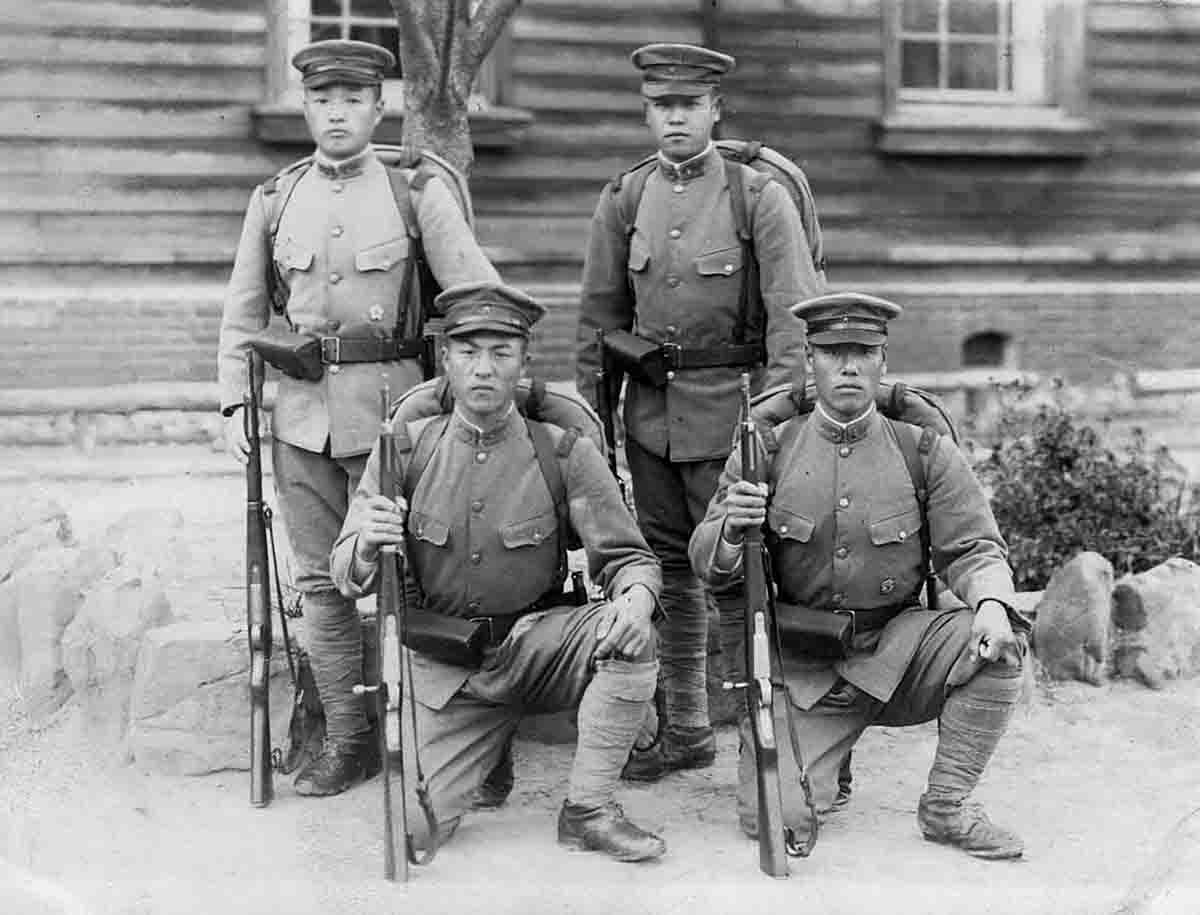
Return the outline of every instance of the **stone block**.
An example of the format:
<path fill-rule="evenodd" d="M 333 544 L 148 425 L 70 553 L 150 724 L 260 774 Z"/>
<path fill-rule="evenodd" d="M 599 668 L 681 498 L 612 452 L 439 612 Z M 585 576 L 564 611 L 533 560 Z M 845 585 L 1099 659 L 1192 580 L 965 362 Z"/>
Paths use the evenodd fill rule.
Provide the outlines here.
<path fill-rule="evenodd" d="M 1200 566 L 1181 558 L 1172 558 L 1147 571 L 1122 577 L 1113 589 L 1111 671 L 1114 676 L 1138 679 L 1152 688 L 1159 688 L 1167 679 L 1196 676 L 1200 671 Z"/>
<path fill-rule="evenodd" d="M 1053 574 L 1036 609 L 1033 636 L 1034 651 L 1046 674 L 1056 680 L 1076 679 L 1096 685 L 1101 684 L 1107 660 L 1110 607 L 1114 573 L 1111 563 L 1101 555 L 1088 551 L 1075 556 Z"/>

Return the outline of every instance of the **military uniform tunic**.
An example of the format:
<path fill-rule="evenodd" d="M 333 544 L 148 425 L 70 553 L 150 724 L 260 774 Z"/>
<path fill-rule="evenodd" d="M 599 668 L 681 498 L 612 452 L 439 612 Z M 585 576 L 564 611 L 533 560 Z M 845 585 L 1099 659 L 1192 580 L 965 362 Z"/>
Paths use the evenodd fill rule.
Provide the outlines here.
<path fill-rule="evenodd" d="M 397 206 L 384 164 L 370 148 L 347 162 L 327 163 L 318 155 L 313 166 L 299 178 L 284 208 L 273 251 L 268 251 L 268 204 L 260 186 L 251 196 L 225 302 L 218 361 L 222 408 L 240 404 L 246 388 L 245 342 L 266 327 L 271 316 L 266 279 L 272 257 L 288 290 L 288 317 L 298 329 L 330 334 L 364 323 L 391 331 L 396 323 L 399 296 L 413 245 Z M 395 394 L 423 380 L 416 360 L 398 362 L 330 365 L 317 383 L 281 376 L 273 417 L 273 433 L 279 440 L 318 454 L 328 444 L 333 458 L 369 452 L 378 431 L 378 394 L 385 375 Z M 461 282 L 500 279 L 484 256 L 450 191 L 434 176 L 413 197 L 423 247 L 433 273 L 443 288 Z"/>
<path fill-rule="evenodd" d="M 781 602 L 831 609 L 872 609 L 907 603 L 910 607 L 881 630 L 858 635 L 852 658 L 836 663 L 785 657 L 785 674 L 793 702 L 808 709 L 842 677 L 883 703 L 890 699 L 926 629 L 940 614 L 919 608 L 918 599 L 923 582 L 920 508 L 895 432 L 920 437 L 921 429 L 901 423 L 895 429 L 872 408 L 868 414 L 847 426 L 831 421 L 818 409 L 807 419 L 791 419 L 774 430 L 779 450 L 767 459 L 768 505 L 766 531 Z M 985 596 L 1011 603 L 1014 588 L 1004 543 L 982 489 L 960 450 L 943 435 L 925 458 L 929 492 L 928 515 L 933 561 L 938 574 L 961 601 L 973 609 Z M 723 499 L 729 486 L 741 477 L 740 455 L 736 450 L 729 458 L 705 518 L 693 535 L 689 550 L 696 573 L 710 582 L 723 584 L 740 577 L 740 562 L 732 569 L 723 568 L 717 558 L 726 511 Z"/>
<path fill-rule="evenodd" d="M 626 255 L 625 230 L 611 186 L 603 191 L 592 221 L 584 270 L 577 361 L 577 385 L 593 405 L 599 354 L 594 335 L 597 328 L 633 330 L 648 340 L 688 347 L 709 347 L 734 343 L 740 288 L 746 266 L 736 232 L 723 157 L 714 146 L 679 166 L 662 159 L 646 181 Z M 754 372 L 755 389 L 789 381 L 801 346 L 800 325 L 786 308 L 819 292 L 820 282 L 807 254 L 808 245 L 795 242 L 805 234 L 800 217 L 785 188 L 770 181 L 757 193 L 750 188 L 758 172 L 739 164 L 745 173 L 746 195 L 765 311 L 767 366 Z M 739 410 L 739 381 L 743 366 L 679 371 L 663 390 L 630 381 L 627 388 L 625 419 L 627 434 L 652 453 L 677 462 L 724 458 Z"/>

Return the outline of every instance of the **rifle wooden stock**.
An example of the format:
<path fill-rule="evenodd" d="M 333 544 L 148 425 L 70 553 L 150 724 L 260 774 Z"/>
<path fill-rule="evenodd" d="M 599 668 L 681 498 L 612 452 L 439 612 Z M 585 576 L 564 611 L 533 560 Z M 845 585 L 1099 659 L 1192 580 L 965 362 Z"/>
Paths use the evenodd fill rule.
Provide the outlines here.
<path fill-rule="evenodd" d="M 746 701 L 755 747 L 759 860 L 760 869 L 769 876 L 783 878 L 788 876 L 786 829 L 783 820 L 777 746 L 773 715 L 774 689 L 771 678 L 770 628 L 772 620 L 761 528 L 745 530 L 743 550 L 744 585 L 746 598 L 745 624 L 746 654 Z M 742 374 L 743 416 L 740 431 L 740 451 L 743 479 L 754 484 L 760 483 L 756 458 L 755 429 L 750 412 L 750 382 L 748 374 Z"/>
<path fill-rule="evenodd" d="M 624 502 L 630 504 L 625 482 L 618 469 L 618 463 L 614 412 L 615 406 L 613 401 L 616 393 L 614 387 L 619 391 L 619 384 L 613 385 L 610 363 L 606 353 L 603 330 L 596 330 L 599 361 L 599 368 L 595 374 L 596 390 L 596 409 L 601 421 L 606 445 L 606 456 L 610 471 L 617 482 Z"/>
<path fill-rule="evenodd" d="M 273 640 L 270 599 L 270 568 L 268 560 L 267 525 L 262 489 L 261 440 L 259 426 L 259 386 L 262 376 L 261 356 L 251 350 L 248 354 L 249 390 L 243 401 L 243 418 L 249 450 L 246 472 L 247 499 L 246 504 L 246 605 L 248 641 L 250 656 L 249 682 L 251 707 L 251 766 L 250 803 L 258 808 L 268 805 L 273 798 L 269 701 L 270 660 Z"/>

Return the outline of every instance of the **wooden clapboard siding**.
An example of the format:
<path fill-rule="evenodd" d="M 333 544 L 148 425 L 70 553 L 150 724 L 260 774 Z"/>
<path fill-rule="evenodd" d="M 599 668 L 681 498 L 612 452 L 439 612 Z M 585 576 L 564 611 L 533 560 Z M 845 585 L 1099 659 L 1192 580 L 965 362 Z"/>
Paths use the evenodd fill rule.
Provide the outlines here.
<path fill-rule="evenodd" d="M 1123 366 L 1166 369 L 1197 365 L 1200 335 L 1200 92 L 1200 6 L 1180 0 L 1087 0 L 1091 113 L 1104 123 L 1104 153 L 1078 160 L 883 157 L 874 148 L 883 95 L 881 0 L 722 0 L 718 42 L 739 60 L 725 87 L 725 134 L 762 139 L 803 164 L 818 198 L 832 284 L 894 296 L 910 308 L 893 341 L 893 359 L 918 371 L 958 367 L 966 335 L 991 330 L 1012 335 L 1023 368 L 1098 379 Z M 0 229 L 0 325 L 15 334 L 0 382 L 16 387 L 212 377 L 220 300 L 246 200 L 255 183 L 300 152 L 254 140 L 250 112 L 266 93 L 266 3 L 237 0 L 51 0 L 0 12 Z M 480 150 L 472 180 L 480 237 L 509 280 L 534 289 L 551 307 L 538 335 L 538 373 L 569 377 L 580 265 L 591 211 L 604 182 L 649 151 L 630 50 L 649 40 L 701 41 L 699 0 L 525 0 L 511 24 L 511 77 L 504 103 L 529 108 L 535 120 L 515 150 Z"/>

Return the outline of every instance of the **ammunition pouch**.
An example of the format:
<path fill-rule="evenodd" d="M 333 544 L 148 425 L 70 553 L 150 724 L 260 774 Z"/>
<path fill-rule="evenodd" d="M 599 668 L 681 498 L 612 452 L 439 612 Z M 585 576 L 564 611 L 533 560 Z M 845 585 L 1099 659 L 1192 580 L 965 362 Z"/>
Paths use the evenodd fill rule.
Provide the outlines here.
<path fill-rule="evenodd" d="M 781 644 L 790 654 L 810 658 L 837 660 L 849 657 L 855 634 L 882 629 L 893 618 L 915 604 L 911 601 L 865 610 L 811 608 L 803 605 L 776 602 L 775 623 Z"/>
<path fill-rule="evenodd" d="M 675 371 L 706 368 L 751 366 L 765 362 L 765 347 L 761 344 L 735 344 L 706 347 L 683 347 L 673 343 L 655 343 L 628 331 L 616 330 L 606 332 L 603 337 L 606 358 L 617 369 L 629 375 L 632 379 L 656 388 L 663 388 L 673 378 Z"/>
<path fill-rule="evenodd" d="M 265 361 L 292 378 L 314 382 L 323 378 L 325 365 L 337 364 L 389 362 L 404 359 L 418 359 L 424 356 L 427 344 L 423 338 L 408 339 L 396 338 L 381 332 L 371 333 L 369 329 L 360 334 L 349 332 L 338 335 L 324 335 L 311 332 L 301 332 L 282 338 L 276 335 L 261 335 L 250 340 L 249 344 Z"/>

